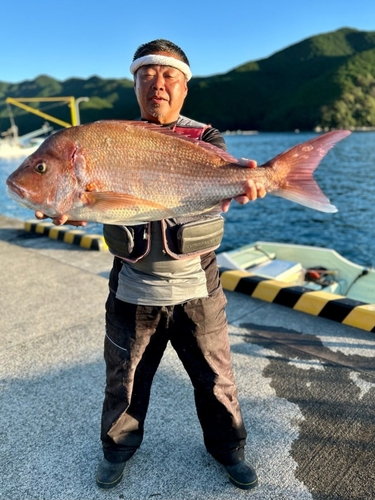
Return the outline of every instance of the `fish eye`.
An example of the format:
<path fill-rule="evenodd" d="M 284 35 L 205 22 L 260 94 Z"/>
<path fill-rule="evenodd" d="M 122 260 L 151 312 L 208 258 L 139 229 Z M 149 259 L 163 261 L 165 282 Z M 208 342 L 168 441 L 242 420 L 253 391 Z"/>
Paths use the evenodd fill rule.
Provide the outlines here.
<path fill-rule="evenodd" d="M 36 172 L 42 174 L 46 172 L 47 168 L 47 166 L 45 162 L 39 162 L 34 168 Z"/>

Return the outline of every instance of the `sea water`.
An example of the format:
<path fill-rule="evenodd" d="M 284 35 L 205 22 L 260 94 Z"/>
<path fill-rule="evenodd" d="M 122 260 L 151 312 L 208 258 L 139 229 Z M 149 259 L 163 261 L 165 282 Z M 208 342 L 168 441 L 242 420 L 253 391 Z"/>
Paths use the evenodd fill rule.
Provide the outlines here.
<path fill-rule="evenodd" d="M 354 132 L 347 138 L 337 144 L 322 161 L 314 176 L 318 183 L 330 200 L 338 209 L 338 213 L 330 214 L 319 212 L 271 195 L 242 206 L 232 201 L 230 209 L 225 215 L 225 234 L 219 251 L 226 251 L 258 240 L 283 242 L 325 247 L 334 249 L 343 256 L 361 265 L 375 267 L 375 132 Z M 255 159 L 259 165 L 298 143 L 316 137 L 315 133 L 269 133 L 225 135 L 228 150 L 233 156 Z M 23 220 L 33 218 L 33 212 L 18 205 L 7 195 L 5 181 L 8 175 L 21 163 L 20 159 L 8 159 L 0 158 L 0 214 Z M 86 231 L 101 234 L 101 225 L 90 223 Z"/>

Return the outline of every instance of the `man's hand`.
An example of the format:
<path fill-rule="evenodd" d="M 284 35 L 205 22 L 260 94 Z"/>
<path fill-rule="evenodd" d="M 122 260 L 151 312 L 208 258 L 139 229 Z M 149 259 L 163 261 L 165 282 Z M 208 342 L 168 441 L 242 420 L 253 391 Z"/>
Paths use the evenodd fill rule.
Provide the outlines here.
<path fill-rule="evenodd" d="M 235 197 L 234 200 L 238 203 L 242 205 L 255 200 L 258 198 L 262 198 L 266 196 L 266 191 L 263 184 L 249 180 L 245 186 L 245 193 L 247 194 Z M 222 203 L 222 211 L 226 212 L 229 210 L 231 199 L 225 199 Z M 247 163 L 249 168 L 256 168 L 257 164 L 255 160 L 251 160 Z"/>
<path fill-rule="evenodd" d="M 57 226 L 65 224 L 67 224 L 78 227 L 81 226 L 86 226 L 88 222 L 84 221 L 73 221 L 69 220 L 69 216 L 64 214 L 52 219 L 53 224 L 57 225 Z M 40 220 L 42 220 L 48 218 L 44 213 L 40 211 L 36 211 L 35 213 L 35 217 Z"/>

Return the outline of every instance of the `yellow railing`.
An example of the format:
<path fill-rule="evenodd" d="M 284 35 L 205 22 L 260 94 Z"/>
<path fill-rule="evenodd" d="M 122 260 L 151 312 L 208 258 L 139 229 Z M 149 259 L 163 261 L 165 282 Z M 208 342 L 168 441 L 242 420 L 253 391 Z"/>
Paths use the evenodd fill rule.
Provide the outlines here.
<path fill-rule="evenodd" d="M 71 96 L 67 97 L 61 97 L 55 98 L 51 97 L 26 98 L 14 98 L 10 97 L 6 98 L 6 103 L 12 104 L 21 108 L 27 111 L 35 114 L 47 120 L 55 123 L 66 128 L 77 125 L 77 119 L 76 104 L 75 97 Z M 66 122 L 61 120 L 30 106 L 23 103 L 26 102 L 66 102 L 70 106 L 71 114 L 71 123 Z"/>

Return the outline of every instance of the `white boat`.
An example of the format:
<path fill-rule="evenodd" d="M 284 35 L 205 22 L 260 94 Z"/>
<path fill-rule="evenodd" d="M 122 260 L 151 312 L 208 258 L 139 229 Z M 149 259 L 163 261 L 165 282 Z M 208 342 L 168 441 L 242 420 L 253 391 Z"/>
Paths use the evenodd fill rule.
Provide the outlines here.
<path fill-rule="evenodd" d="M 13 125 L 7 132 L 0 134 L 4 136 L 4 138 L 0 140 L 0 158 L 14 158 L 27 156 L 33 153 L 41 144 L 45 139 L 45 137 L 38 137 L 50 133 L 54 129 L 47 122 L 39 129 L 31 132 L 22 136 L 18 136 L 18 131 L 17 127 Z"/>
<path fill-rule="evenodd" d="M 44 139 L 40 140 L 34 139 L 24 144 L 20 143 L 15 143 L 10 141 L 4 140 L 0 140 L 0 158 L 16 158 L 28 156 L 34 152 L 40 145 Z"/>
<path fill-rule="evenodd" d="M 325 248 L 301 245 L 258 241 L 231 251 L 218 253 L 217 258 L 222 284 L 225 289 L 242 292 L 254 297 L 288 306 L 298 310 L 325 317 L 360 328 L 375 332 L 375 268 L 357 265 L 343 257 L 334 250 Z"/>

